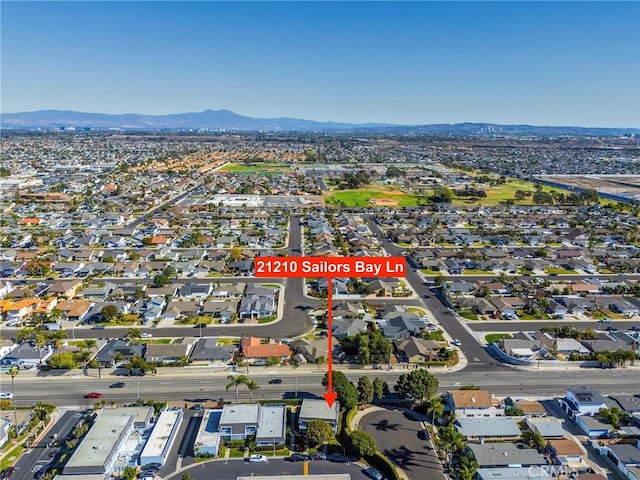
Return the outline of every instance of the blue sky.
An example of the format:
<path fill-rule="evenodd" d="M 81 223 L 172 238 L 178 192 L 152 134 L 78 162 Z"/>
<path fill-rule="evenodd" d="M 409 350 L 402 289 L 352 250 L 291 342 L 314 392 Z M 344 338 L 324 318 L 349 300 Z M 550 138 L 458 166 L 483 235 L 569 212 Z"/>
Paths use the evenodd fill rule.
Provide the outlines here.
<path fill-rule="evenodd" d="M 288 116 L 322 121 L 377 122 L 408 124 L 482 122 L 625 127 L 640 127 L 640 2 L 632 2 L 266 2 L 2 2 L 1 59 L 2 112 L 62 109 L 94 112 L 163 114 L 226 108 L 244 115 L 266 117 Z"/>

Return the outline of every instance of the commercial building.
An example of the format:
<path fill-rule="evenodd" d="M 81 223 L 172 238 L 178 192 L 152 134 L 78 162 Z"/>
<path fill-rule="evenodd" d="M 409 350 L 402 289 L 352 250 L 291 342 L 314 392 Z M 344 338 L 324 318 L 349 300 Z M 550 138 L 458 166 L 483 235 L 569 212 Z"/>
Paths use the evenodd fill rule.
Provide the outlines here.
<path fill-rule="evenodd" d="M 183 417 L 183 411 L 179 409 L 164 410 L 159 416 L 146 444 L 140 455 L 139 460 L 141 465 L 152 463 L 157 463 L 164 465 L 167 456 L 175 438 L 180 424 Z"/>
<path fill-rule="evenodd" d="M 134 425 L 134 418 L 129 415 L 99 415 L 91 428 L 63 469 L 64 475 L 97 475 L 110 473 L 124 444 L 133 431 Z"/>

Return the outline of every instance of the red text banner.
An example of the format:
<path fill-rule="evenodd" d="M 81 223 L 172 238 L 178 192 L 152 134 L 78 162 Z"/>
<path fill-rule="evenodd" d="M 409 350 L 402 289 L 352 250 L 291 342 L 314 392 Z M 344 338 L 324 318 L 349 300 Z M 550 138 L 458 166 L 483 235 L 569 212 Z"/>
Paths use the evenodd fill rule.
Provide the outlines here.
<path fill-rule="evenodd" d="M 389 257 L 369 257 L 365 258 L 347 257 L 258 257 L 254 258 L 254 277 L 374 277 L 383 278 L 404 277 L 406 270 L 406 259 L 402 256 L 393 256 Z"/>

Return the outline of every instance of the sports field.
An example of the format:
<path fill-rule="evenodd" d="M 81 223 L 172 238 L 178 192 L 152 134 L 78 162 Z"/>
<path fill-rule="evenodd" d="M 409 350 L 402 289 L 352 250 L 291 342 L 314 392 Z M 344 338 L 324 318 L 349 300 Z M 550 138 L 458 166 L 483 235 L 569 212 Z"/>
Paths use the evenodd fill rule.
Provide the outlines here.
<path fill-rule="evenodd" d="M 418 203 L 418 196 L 407 194 L 395 189 L 391 189 L 386 185 L 369 185 L 365 188 L 360 189 L 334 190 L 325 194 L 325 200 L 328 205 L 343 205 L 349 207 L 375 207 L 416 206 Z"/>

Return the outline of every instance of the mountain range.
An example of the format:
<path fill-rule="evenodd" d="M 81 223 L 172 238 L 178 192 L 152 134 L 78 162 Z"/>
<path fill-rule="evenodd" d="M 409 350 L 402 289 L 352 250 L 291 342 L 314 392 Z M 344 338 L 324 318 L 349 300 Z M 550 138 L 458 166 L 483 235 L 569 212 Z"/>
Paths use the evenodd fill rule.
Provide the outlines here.
<path fill-rule="evenodd" d="M 0 117 L 0 129 L 70 129 L 103 130 L 107 129 L 156 131 L 161 130 L 196 130 L 250 132 L 330 132 L 451 135 L 481 135 L 485 136 L 508 135 L 533 135 L 538 136 L 561 135 L 589 135 L 602 136 L 640 134 L 640 129 L 628 128 L 606 128 L 520 125 L 505 125 L 486 123 L 434 124 L 426 125 L 398 125 L 379 123 L 356 124 L 333 122 L 320 122 L 286 117 L 274 118 L 259 118 L 243 116 L 228 110 L 207 110 L 196 112 L 162 115 L 89 113 L 63 110 L 42 110 L 33 112 L 3 113 Z"/>

